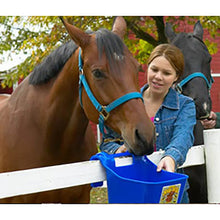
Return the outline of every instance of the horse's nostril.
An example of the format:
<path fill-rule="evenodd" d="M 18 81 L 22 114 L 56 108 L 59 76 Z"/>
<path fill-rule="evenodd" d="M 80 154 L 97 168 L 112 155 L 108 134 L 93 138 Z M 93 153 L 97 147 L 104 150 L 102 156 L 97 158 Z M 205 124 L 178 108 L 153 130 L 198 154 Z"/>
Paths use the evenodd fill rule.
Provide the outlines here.
<path fill-rule="evenodd" d="M 143 136 L 143 134 L 142 136 L 137 128 L 135 131 L 135 137 L 139 144 L 139 145 L 143 145 L 147 143 L 147 141 Z"/>
<path fill-rule="evenodd" d="M 138 146 L 139 150 L 140 148 L 142 153 L 143 152 L 142 156 L 143 155 L 145 155 L 148 154 L 146 155 L 153 153 L 153 148 L 154 150 L 153 145 L 151 140 L 148 144 L 148 142 L 144 135 L 140 134 L 142 133 L 137 129 L 135 131 L 135 136 Z"/>
<path fill-rule="evenodd" d="M 135 130 L 135 135 L 138 140 L 140 139 L 140 135 L 139 134 L 138 129 Z"/>

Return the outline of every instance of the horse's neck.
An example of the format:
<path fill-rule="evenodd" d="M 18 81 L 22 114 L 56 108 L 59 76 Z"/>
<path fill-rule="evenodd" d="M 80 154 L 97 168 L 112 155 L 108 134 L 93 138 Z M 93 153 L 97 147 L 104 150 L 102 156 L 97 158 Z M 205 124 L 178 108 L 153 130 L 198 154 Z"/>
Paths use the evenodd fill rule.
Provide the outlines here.
<path fill-rule="evenodd" d="M 28 77 L 22 82 L 12 95 L 7 105 L 7 110 L 11 116 L 11 120 L 19 121 L 21 124 L 20 129 L 24 130 L 28 127 L 29 131 L 40 144 L 46 147 L 55 149 L 64 148 L 73 148 L 73 143 L 79 146 L 84 137 L 84 135 L 88 126 L 88 120 L 79 102 L 78 79 L 79 81 L 77 59 L 74 54 L 67 62 L 57 77 L 58 78 L 51 79 L 48 83 L 39 85 L 30 85 Z"/>
<path fill-rule="evenodd" d="M 200 121 L 198 119 L 197 122 L 195 126 L 194 127 L 194 146 L 201 145 L 205 144 L 204 143 L 203 134 L 203 130 L 204 130 L 202 125 Z"/>
<path fill-rule="evenodd" d="M 79 82 L 78 70 L 78 66 L 76 60 L 73 55 L 66 64 L 61 72 L 55 81 L 50 92 L 48 100 L 47 119 L 46 128 L 47 126 L 47 133 L 48 141 L 54 140 L 54 136 L 58 136 L 62 137 L 62 144 L 67 145 L 73 141 L 76 143 L 81 140 L 85 132 L 88 125 L 88 120 L 84 113 L 84 112 L 80 105 L 79 101 L 78 80 Z"/>

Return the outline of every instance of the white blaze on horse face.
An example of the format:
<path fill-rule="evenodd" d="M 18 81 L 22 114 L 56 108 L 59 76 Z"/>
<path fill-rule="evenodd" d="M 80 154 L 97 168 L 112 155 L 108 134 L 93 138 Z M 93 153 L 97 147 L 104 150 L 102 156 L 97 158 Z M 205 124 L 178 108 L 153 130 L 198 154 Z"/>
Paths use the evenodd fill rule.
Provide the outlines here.
<path fill-rule="evenodd" d="M 122 55 L 118 55 L 115 51 L 114 55 L 114 59 L 118 61 L 119 61 L 124 59 L 124 56 Z"/>
<path fill-rule="evenodd" d="M 206 112 L 208 106 L 206 102 L 204 102 L 203 104 L 203 108 Z"/>

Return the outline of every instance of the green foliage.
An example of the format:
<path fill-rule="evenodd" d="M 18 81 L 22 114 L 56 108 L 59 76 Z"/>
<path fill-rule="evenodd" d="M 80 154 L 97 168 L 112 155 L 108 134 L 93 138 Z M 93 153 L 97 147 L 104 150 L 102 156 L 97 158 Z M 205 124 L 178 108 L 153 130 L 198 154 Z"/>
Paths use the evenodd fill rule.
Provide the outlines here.
<path fill-rule="evenodd" d="M 153 45 L 152 45 L 145 41 L 141 39 L 140 38 L 138 46 L 136 48 L 136 52 L 135 50 L 136 57 L 139 61 L 141 64 L 145 64 L 147 62 L 146 60 L 147 58 L 150 54 L 153 49 Z"/>
<path fill-rule="evenodd" d="M 16 16 L 0 16 L 0 55 L 4 55 L 4 59 L 0 57 L 0 62 L 6 61 L 11 58 L 11 54 L 26 54 L 27 56 L 26 60 L 15 68 L 10 73 L 5 75 L 5 80 L 1 82 L 3 87 L 7 85 L 12 86 L 13 82 L 17 81 L 21 78 L 26 77 L 29 73 L 33 71 L 34 67 L 38 64 L 49 54 L 60 45 L 68 40 L 69 36 L 60 19 L 56 16 L 28 16 L 24 17 Z M 128 33 L 125 42 L 128 47 L 141 64 L 145 64 L 150 53 L 155 46 L 161 43 L 167 42 L 164 33 L 164 25 L 167 20 L 174 25 L 174 29 L 178 32 L 178 28 L 181 23 L 194 25 L 195 21 L 199 19 L 204 27 L 209 31 L 211 38 L 213 38 L 220 34 L 219 30 L 220 24 L 220 16 L 192 16 L 188 17 L 184 16 L 175 17 L 151 16 L 124 16 L 128 25 Z M 71 23 L 84 30 L 90 29 L 95 31 L 101 27 L 111 29 L 113 22 L 113 17 L 95 16 L 76 16 L 74 17 L 68 16 L 64 18 Z M 204 40 L 211 54 L 217 53 L 217 45 L 213 43 L 209 40 Z M 10 52 L 7 58 L 5 56 L 6 52 Z"/>

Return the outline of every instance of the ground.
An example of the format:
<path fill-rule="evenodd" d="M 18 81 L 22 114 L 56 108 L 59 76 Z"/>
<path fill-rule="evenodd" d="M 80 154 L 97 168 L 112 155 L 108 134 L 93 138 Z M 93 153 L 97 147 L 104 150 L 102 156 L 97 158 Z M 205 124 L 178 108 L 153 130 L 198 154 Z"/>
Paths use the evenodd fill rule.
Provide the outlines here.
<path fill-rule="evenodd" d="M 90 204 L 107 204 L 108 202 L 108 197 L 107 188 L 105 187 L 95 187 L 97 188 L 92 188 L 91 192 L 90 193 Z M 98 152 L 100 152 L 98 144 L 97 143 Z"/>
<path fill-rule="evenodd" d="M 107 188 L 105 187 L 99 187 L 95 188 L 92 188 L 91 192 L 90 193 L 90 203 L 93 204 L 106 204 L 108 203 Z"/>

